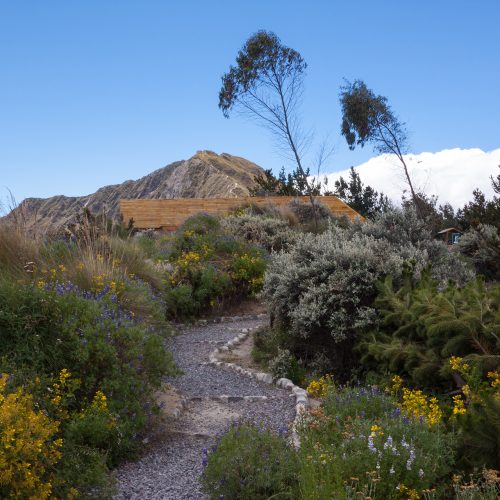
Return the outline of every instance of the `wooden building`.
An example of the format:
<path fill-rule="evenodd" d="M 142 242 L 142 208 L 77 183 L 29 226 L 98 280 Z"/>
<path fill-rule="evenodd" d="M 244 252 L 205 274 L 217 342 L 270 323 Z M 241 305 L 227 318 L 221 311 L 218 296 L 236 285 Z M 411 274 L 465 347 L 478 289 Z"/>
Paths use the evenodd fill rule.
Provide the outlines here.
<path fill-rule="evenodd" d="M 187 218 L 198 213 L 207 213 L 211 215 L 223 215 L 240 206 L 252 204 L 259 206 L 273 205 L 280 206 L 289 204 L 293 200 L 297 200 L 302 203 L 310 203 L 309 197 L 268 196 L 268 197 L 199 198 L 159 199 L 120 199 L 120 210 L 125 224 L 132 219 L 136 229 L 159 229 L 171 231 L 176 230 Z M 356 218 L 363 219 L 360 215 L 345 203 L 335 196 L 321 196 L 314 199 L 330 209 L 334 215 L 340 217 L 345 216 L 352 220 Z"/>
<path fill-rule="evenodd" d="M 436 238 L 444 242 L 449 245 L 457 244 L 460 240 L 460 238 L 463 233 L 459 229 L 452 227 L 440 231 L 436 234 Z"/>

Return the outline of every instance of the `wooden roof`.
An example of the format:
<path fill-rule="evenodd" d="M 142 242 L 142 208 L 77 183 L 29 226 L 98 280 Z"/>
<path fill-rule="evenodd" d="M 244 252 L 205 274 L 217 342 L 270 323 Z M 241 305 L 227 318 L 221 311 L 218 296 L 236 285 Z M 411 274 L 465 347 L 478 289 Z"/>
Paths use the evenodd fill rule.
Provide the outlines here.
<path fill-rule="evenodd" d="M 189 217 L 198 213 L 203 212 L 213 215 L 223 215 L 240 206 L 247 204 L 253 204 L 262 206 L 271 205 L 285 205 L 296 199 L 303 203 L 309 203 L 309 197 L 268 196 L 270 197 L 243 197 L 221 198 L 189 198 L 167 199 L 120 199 L 120 211 L 126 224 L 132 218 L 134 222 L 134 227 L 140 229 L 156 229 L 175 230 Z M 337 216 L 346 216 L 351 220 L 358 218 L 363 219 L 360 215 L 345 203 L 335 196 L 314 197 L 316 201 L 326 206 Z"/>
<path fill-rule="evenodd" d="M 438 235 L 444 234 L 452 231 L 455 232 L 462 234 L 464 232 L 454 227 L 450 227 L 442 230 L 436 233 Z"/>

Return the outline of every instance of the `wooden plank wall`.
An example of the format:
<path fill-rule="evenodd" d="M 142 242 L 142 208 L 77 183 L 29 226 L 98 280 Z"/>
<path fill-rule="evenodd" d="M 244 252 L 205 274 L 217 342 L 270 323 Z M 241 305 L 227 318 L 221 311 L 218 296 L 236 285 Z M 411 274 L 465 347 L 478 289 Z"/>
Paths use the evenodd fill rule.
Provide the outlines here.
<path fill-rule="evenodd" d="M 259 206 L 274 205 L 285 205 L 296 199 L 303 203 L 309 203 L 309 197 L 298 197 L 272 196 L 270 197 L 209 198 L 198 199 L 194 198 L 162 199 L 120 199 L 120 210 L 125 222 L 133 219 L 135 227 L 139 229 L 153 229 L 176 230 L 188 217 L 202 212 L 214 215 L 220 215 L 227 214 L 233 209 L 246 204 L 254 204 Z M 362 218 L 357 212 L 335 196 L 314 197 L 319 202 L 326 206 L 337 216 L 346 216 L 353 221 L 357 217 Z"/>

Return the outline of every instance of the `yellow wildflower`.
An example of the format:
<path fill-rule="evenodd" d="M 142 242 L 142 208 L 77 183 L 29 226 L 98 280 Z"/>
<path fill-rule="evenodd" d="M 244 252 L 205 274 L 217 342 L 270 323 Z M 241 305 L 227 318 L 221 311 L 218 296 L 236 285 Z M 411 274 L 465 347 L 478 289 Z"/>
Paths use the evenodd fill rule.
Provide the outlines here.
<path fill-rule="evenodd" d="M 467 384 L 466 384 L 462 386 L 461 390 L 465 397 L 468 398 L 470 397 L 471 391 L 470 386 Z"/>
<path fill-rule="evenodd" d="M 490 383 L 492 388 L 495 388 L 500 387 L 500 374 L 495 370 L 496 371 L 491 371 L 487 373 L 487 378 L 491 379 L 491 381 Z"/>
<path fill-rule="evenodd" d="M 423 418 L 427 423 L 430 426 L 438 424 L 442 418 L 442 412 L 435 397 L 428 399 L 426 395 L 420 390 L 411 390 L 407 388 L 403 388 L 403 400 L 400 406 L 401 411 L 411 417 L 416 418 Z"/>
<path fill-rule="evenodd" d="M 311 381 L 306 390 L 311 397 L 320 398 L 325 398 L 327 395 L 329 390 L 333 385 L 333 380 L 331 375 L 325 375 L 319 379 Z"/>
<path fill-rule="evenodd" d="M 94 396 L 91 406 L 91 408 L 92 408 L 98 411 L 107 411 L 108 408 L 107 403 L 107 398 L 105 394 L 100 390 L 98 390 Z"/>
<path fill-rule="evenodd" d="M 468 371 L 470 367 L 466 362 L 464 362 L 462 357 L 453 356 L 449 359 L 449 363 L 452 370 L 460 373 L 464 373 Z"/>
<path fill-rule="evenodd" d="M 2 446 L 0 450 L 0 477 L 3 485 L 8 485 L 10 496 L 17 498 L 27 498 L 46 499 L 51 497 L 54 465 L 58 462 L 61 456 L 60 448 L 62 444 L 61 438 L 52 442 L 52 438 L 58 430 L 59 423 L 50 419 L 41 411 L 35 411 L 32 396 L 20 388 L 6 396 L 5 389 L 8 378 L 4 373 L 0 379 L 0 439 Z"/>
<path fill-rule="evenodd" d="M 453 415 L 464 414 L 466 413 L 466 409 L 461 395 L 455 395 L 457 396 L 453 396 L 453 405 L 454 403 L 453 411 Z"/>
<path fill-rule="evenodd" d="M 398 375 L 394 375 L 391 380 L 392 382 L 392 388 L 393 390 L 397 390 L 401 387 L 403 383 L 403 379 Z"/>
<path fill-rule="evenodd" d="M 430 398 L 429 408 L 427 416 L 427 421 L 430 426 L 438 424 L 442 420 L 443 414 L 440 408 L 436 397 Z"/>

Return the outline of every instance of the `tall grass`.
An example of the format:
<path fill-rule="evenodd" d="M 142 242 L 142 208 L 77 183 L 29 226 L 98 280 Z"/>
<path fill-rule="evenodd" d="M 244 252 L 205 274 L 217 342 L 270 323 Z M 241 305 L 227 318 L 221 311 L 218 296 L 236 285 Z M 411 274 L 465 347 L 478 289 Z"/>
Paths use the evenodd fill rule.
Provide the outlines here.
<path fill-rule="evenodd" d="M 130 236 L 123 238 L 117 230 L 107 228 L 105 224 L 98 224 L 89 217 L 82 217 L 80 224 L 55 237 L 33 237 L 22 223 L 11 220 L 0 224 L 0 277 L 22 283 L 33 283 L 42 286 L 64 282 L 70 282 L 82 290 L 97 292 L 101 291 L 107 287 L 117 291 L 123 304 L 147 322 L 158 323 L 163 321 L 164 313 L 158 300 L 153 301 L 163 295 L 164 285 L 162 270 L 149 259 L 138 242 Z"/>

